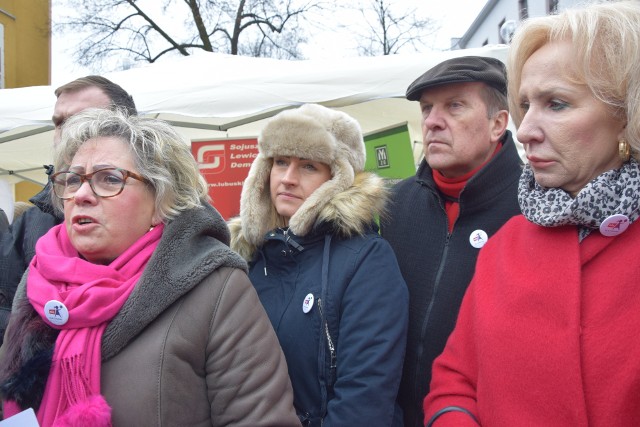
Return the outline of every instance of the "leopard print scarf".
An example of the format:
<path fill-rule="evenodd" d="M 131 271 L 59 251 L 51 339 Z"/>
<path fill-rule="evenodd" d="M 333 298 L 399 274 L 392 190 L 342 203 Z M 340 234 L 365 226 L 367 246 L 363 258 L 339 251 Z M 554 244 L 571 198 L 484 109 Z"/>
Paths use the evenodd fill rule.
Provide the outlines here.
<path fill-rule="evenodd" d="M 566 225 L 576 225 L 579 229 L 579 240 L 581 241 L 594 229 L 598 229 L 600 225 L 605 219 L 614 214 L 622 214 L 627 216 L 632 224 L 640 215 L 640 167 L 637 161 L 632 158 L 619 169 L 607 171 L 591 181 L 573 198 L 566 192 L 559 188 L 543 188 L 535 181 L 533 172 L 529 164 L 525 165 L 519 182 L 518 199 L 522 213 L 530 221 L 541 226 L 550 227 Z"/>

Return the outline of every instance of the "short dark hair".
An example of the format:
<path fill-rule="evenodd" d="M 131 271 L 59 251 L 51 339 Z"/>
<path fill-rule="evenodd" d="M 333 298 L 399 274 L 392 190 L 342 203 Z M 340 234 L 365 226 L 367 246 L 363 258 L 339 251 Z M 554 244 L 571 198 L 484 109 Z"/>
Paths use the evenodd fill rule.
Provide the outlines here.
<path fill-rule="evenodd" d="M 96 75 L 91 75 L 82 77 L 65 84 L 57 88 L 54 93 L 57 98 L 63 93 L 73 92 L 92 87 L 98 87 L 111 101 L 111 105 L 112 109 L 118 109 L 123 110 L 130 115 L 137 115 L 138 113 L 132 96 L 117 84 L 104 77 Z"/>

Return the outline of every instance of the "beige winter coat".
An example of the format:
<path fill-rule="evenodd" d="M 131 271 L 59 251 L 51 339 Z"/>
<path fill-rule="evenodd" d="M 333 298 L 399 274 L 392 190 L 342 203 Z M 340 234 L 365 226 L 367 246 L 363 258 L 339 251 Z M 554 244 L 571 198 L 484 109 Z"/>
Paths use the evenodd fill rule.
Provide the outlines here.
<path fill-rule="evenodd" d="M 102 393 L 113 408 L 113 426 L 298 426 L 299 422 L 292 408 L 292 396 L 285 362 L 270 324 L 265 321 L 265 313 L 245 273 L 238 269 L 220 268 L 164 312 L 120 352 L 102 365 Z"/>
<path fill-rule="evenodd" d="M 244 427 L 301 426 L 293 408 L 292 391 L 285 360 L 273 329 L 246 274 L 246 262 L 228 248 L 229 232 L 221 217 L 209 206 L 182 213 L 166 225 L 162 238 L 139 281 L 119 312 L 108 324 L 102 338 L 101 393 L 111 407 L 113 426 L 187 427 L 222 426 Z M 17 291 L 11 320 L 0 355 L 9 375 L 18 375 L 5 365 L 18 366 L 19 373 L 37 376 L 29 371 L 29 354 L 52 348 L 56 333 L 50 327 L 36 327 L 44 324 L 26 298 L 26 275 Z M 43 390 L 26 390 L 26 397 L 34 396 Z"/>

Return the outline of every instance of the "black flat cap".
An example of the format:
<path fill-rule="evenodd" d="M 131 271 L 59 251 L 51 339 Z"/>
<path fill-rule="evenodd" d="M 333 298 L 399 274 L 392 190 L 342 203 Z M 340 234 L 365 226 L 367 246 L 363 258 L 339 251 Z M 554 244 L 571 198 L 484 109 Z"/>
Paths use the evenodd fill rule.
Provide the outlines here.
<path fill-rule="evenodd" d="M 409 85 L 406 94 L 407 99 L 413 101 L 419 100 L 424 89 L 431 87 L 445 84 L 469 82 L 483 82 L 497 89 L 506 95 L 507 91 L 506 84 L 506 69 L 504 65 L 501 61 L 491 57 L 469 56 L 464 56 L 446 60 L 431 68 Z"/>

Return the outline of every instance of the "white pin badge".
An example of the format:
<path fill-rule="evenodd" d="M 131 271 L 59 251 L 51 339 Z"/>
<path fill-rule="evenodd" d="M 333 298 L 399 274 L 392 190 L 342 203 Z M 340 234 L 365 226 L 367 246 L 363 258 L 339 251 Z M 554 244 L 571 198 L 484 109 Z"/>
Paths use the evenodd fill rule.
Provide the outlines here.
<path fill-rule="evenodd" d="M 469 237 L 469 241 L 471 245 L 475 248 L 479 249 L 483 247 L 486 243 L 488 240 L 488 236 L 486 232 L 480 229 L 479 229 L 472 232 Z"/>
<path fill-rule="evenodd" d="M 309 312 L 312 308 L 314 303 L 314 295 L 310 292 L 304 299 L 302 307 L 302 309 L 305 314 Z"/>
<path fill-rule="evenodd" d="M 69 319 L 69 313 L 65 305 L 59 301 L 55 300 L 50 300 L 45 304 L 44 309 L 44 313 L 46 317 L 52 324 L 60 326 L 66 324 Z"/>
<path fill-rule="evenodd" d="M 601 224 L 599 228 L 601 234 L 605 236 L 610 237 L 616 236 L 622 233 L 627 229 L 630 224 L 629 218 L 625 215 L 619 214 L 614 214 L 605 219 Z"/>

